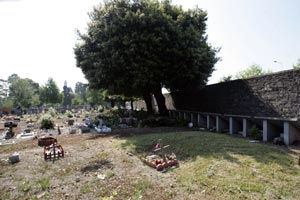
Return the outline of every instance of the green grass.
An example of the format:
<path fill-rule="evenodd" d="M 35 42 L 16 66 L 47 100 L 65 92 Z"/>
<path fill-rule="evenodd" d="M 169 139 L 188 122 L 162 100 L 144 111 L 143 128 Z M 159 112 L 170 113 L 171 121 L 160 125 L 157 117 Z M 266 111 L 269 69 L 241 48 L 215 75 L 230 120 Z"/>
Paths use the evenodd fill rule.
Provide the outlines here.
<path fill-rule="evenodd" d="M 120 141 L 119 145 L 128 151 L 138 154 L 142 156 L 151 151 L 152 151 L 159 138 L 162 139 L 163 145 L 171 145 L 167 152 L 175 152 L 180 163 L 180 167 L 173 172 L 177 174 L 177 182 L 186 192 L 197 196 L 197 194 L 204 194 L 212 198 L 223 199 L 298 199 L 300 195 L 300 169 L 297 159 L 290 156 L 286 148 L 271 145 L 256 143 L 249 143 L 247 139 L 233 137 L 228 135 L 204 132 L 178 132 L 174 133 L 165 133 L 141 135 L 126 138 Z"/>
<path fill-rule="evenodd" d="M 50 177 L 45 177 L 43 178 L 38 179 L 34 182 L 37 182 L 35 183 L 39 185 L 37 186 L 43 190 L 43 191 L 48 189 L 48 187 L 49 189 L 51 185 L 50 181 Z"/>
<path fill-rule="evenodd" d="M 106 175 L 108 179 L 116 175 L 115 174 L 113 171 L 109 171 Z"/>
<path fill-rule="evenodd" d="M 24 192 L 25 193 L 29 192 L 32 188 L 32 185 L 28 182 L 30 181 L 24 181 L 23 183 L 18 185 L 17 188 L 18 190 Z"/>

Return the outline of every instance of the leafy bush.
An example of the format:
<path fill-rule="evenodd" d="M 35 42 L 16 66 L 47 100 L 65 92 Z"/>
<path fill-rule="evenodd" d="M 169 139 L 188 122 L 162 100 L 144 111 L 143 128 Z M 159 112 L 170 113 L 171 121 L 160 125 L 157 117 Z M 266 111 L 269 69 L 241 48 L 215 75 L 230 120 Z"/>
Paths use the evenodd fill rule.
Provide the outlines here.
<path fill-rule="evenodd" d="M 52 116 L 50 117 L 54 117 L 52 118 L 56 117 L 57 114 L 56 109 L 55 109 L 51 107 L 48 109 L 48 113 Z"/>
<path fill-rule="evenodd" d="M 53 129 L 54 127 L 54 123 L 52 118 L 51 115 L 47 114 L 43 114 L 45 115 L 42 115 L 39 121 L 40 124 L 40 128 L 43 129 Z"/>
<path fill-rule="evenodd" d="M 71 111 L 67 110 L 66 113 L 67 117 L 72 118 L 73 117 L 73 113 Z"/>
<path fill-rule="evenodd" d="M 151 127 L 161 127 L 165 126 L 168 127 L 185 126 L 188 122 L 185 120 L 179 120 L 174 118 L 164 117 L 152 117 L 145 119 L 141 120 L 141 122 L 139 126 L 144 127 L 144 126 Z"/>
<path fill-rule="evenodd" d="M 262 140 L 263 137 L 261 131 L 255 126 L 257 125 L 253 125 L 250 129 L 249 132 L 249 136 L 257 140 Z"/>
<path fill-rule="evenodd" d="M 143 110 L 137 111 L 136 110 L 132 112 L 133 117 L 134 117 L 140 120 L 146 119 L 150 116 L 149 115 L 146 111 Z"/>
<path fill-rule="evenodd" d="M 97 110 L 97 111 L 101 113 L 104 112 L 104 107 L 101 105 L 100 105 Z"/>

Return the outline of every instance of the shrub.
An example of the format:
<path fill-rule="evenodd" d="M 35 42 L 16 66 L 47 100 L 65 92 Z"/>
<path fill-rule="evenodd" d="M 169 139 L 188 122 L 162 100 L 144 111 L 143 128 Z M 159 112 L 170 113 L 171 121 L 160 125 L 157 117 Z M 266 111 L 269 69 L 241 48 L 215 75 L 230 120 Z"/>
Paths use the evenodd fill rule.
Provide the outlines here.
<path fill-rule="evenodd" d="M 136 111 L 133 111 L 132 115 L 134 115 L 132 116 L 140 120 L 146 119 L 150 116 L 149 115 L 146 111 L 142 110 L 138 111 L 134 110 Z"/>
<path fill-rule="evenodd" d="M 146 126 L 151 127 L 161 127 L 165 126 L 168 127 L 185 126 L 188 122 L 185 120 L 179 120 L 174 118 L 164 117 L 149 117 L 149 118 L 141 120 L 141 122 L 140 126 L 142 127 Z"/>
<path fill-rule="evenodd" d="M 72 118 L 73 117 L 73 113 L 72 112 L 68 110 L 67 112 L 66 110 L 66 113 L 67 117 Z"/>
<path fill-rule="evenodd" d="M 50 117 L 54 117 L 52 118 L 56 117 L 57 114 L 56 109 L 55 109 L 51 107 L 48 109 L 48 113 L 52 116 Z"/>
<path fill-rule="evenodd" d="M 52 118 L 51 115 L 47 114 L 43 114 L 45 115 L 42 115 L 39 121 L 40 123 L 40 128 L 43 129 L 53 129 L 54 127 L 54 123 Z"/>
<path fill-rule="evenodd" d="M 101 104 L 100 107 L 99 105 L 97 111 L 101 113 L 104 112 L 104 108 Z"/>
<path fill-rule="evenodd" d="M 260 130 L 255 126 L 257 125 L 253 125 L 250 129 L 249 132 L 249 136 L 252 137 L 257 140 L 262 140 L 262 134 Z"/>

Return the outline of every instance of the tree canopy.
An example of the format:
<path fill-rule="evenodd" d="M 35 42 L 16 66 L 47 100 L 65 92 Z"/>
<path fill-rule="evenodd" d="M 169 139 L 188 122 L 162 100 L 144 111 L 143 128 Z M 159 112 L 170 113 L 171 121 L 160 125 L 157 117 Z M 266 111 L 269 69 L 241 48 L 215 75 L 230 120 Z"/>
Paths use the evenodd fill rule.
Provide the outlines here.
<path fill-rule="evenodd" d="M 46 84 L 40 88 L 40 98 L 43 103 L 48 104 L 54 104 L 61 103 L 62 101 L 62 95 L 61 95 L 58 87 L 55 81 L 51 78 L 49 78 Z"/>
<path fill-rule="evenodd" d="M 30 79 L 26 79 L 18 78 L 16 80 L 12 81 L 12 82 L 9 89 L 9 97 L 13 99 L 14 103 L 15 106 L 19 106 L 23 107 L 28 108 L 31 106 L 38 106 L 40 103 L 39 96 L 38 92 L 40 91 L 38 89 L 40 84 L 36 83 Z"/>
<path fill-rule="evenodd" d="M 87 101 L 86 93 L 88 85 L 89 84 L 80 83 L 82 82 L 77 82 L 75 85 L 75 94 L 79 95 L 77 97 L 76 95 L 77 102 L 79 101 L 83 103 L 86 103 Z M 78 99 L 81 98 L 81 100 Z"/>
<path fill-rule="evenodd" d="M 224 76 L 220 78 L 219 82 L 221 83 L 222 82 L 226 82 L 231 81 L 233 77 L 231 76 L 233 75 L 226 75 L 228 76 Z"/>
<path fill-rule="evenodd" d="M 296 63 L 293 65 L 293 69 L 300 69 L 300 59 L 298 59 Z"/>
<path fill-rule="evenodd" d="M 217 50 L 212 48 L 207 42 L 206 27 L 207 13 L 198 8 L 191 10 L 185 11 L 180 7 L 171 5 L 167 0 L 160 2 L 153 0 L 112 0 L 107 1 L 93 10 L 90 14 L 91 21 L 88 25 L 88 30 L 86 34 L 79 34 L 81 42 L 78 43 L 74 49 L 77 62 L 77 66 L 81 68 L 89 82 L 89 87 L 97 89 L 107 89 L 110 93 L 123 95 L 131 97 L 136 96 L 144 97 L 149 109 L 149 94 L 154 94 L 161 114 L 166 114 L 166 110 L 164 98 L 161 92 L 162 85 L 168 88 L 172 91 L 183 91 L 200 88 L 206 84 L 208 78 L 212 73 L 214 65 L 218 60 L 216 56 Z"/>
<path fill-rule="evenodd" d="M 268 74 L 272 73 L 273 72 L 269 70 L 265 71 L 263 70 L 261 66 L 257 64 L 254 64 L 250 66 L 244 70 L 241 71 L 236 74 L 236 78 L 239 79 L 244 79 L 256 76 Z"/>
<path fill-rule="evenodd" d="M 15 73 L 11 75 L 10 75 L 7 80 L 9 84 L 11 84 L 21 78 L 17 75 L 19 74 L 15 74 Z"/>

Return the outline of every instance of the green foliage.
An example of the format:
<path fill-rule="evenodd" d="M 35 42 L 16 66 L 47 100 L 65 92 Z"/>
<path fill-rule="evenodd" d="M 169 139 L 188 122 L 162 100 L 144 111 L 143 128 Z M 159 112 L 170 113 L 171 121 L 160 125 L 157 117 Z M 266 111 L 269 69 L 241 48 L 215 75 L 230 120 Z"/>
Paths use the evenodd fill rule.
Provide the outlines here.
<path fill-rule="evenodd" d="M 1 105 L 4 107 L 9 108 L 13 108 L 14 102 L 13 98 L 5 98 L 1 99 Z"/>
<path fill-rule="evenodd" d="M 19 79 L 21 78 L 16 74 L 15 73 L 11 75 L 10 75 L 7 80 L 8 80 L 8 83 L 11 84 L 18 80 Z"/>
<path fill-rule="evenodd" d="M 184 120 L 179 120 L 174 118 L 164 117 L 157 117 L 153 116 L 146 119 L 141 120 L 141 122 L 139 126 L 144 127 L 171 127 L 182 126 L 186 126 L 188 122 Z"/>
<path fill-rule="evenodd" d="M 300 69 L 300 59 L 298 59 L 296 63 L 293 65 L 293 69 Z"/>
<path fill-rule="evenodd" d="M 87 102 L 87 99 L 86 94 L 88 85 L 80 82 L 77 82 L 75 85 L 75 94 L 79 95 L 81 97 L 82 103 L 80 104 Z"/>
<path fill-rule="evenodd" d="M 87 102 L 92 105 L 98 104 L 102 103 L 105 99 L 105 92 L 103 90 L 87 89 L 87 94 L 86 92 L 87 98 Z"/>
<path fill-rule="evenodd" d="M 231 81 L 233 77 L 231 76 L 233 75 L 227 75 L 229 76 L 224 76 L 221 78 L 219 82 L 224 82 Z"/>
<path fill-rule="evenodd" d="M 135 110 L 132 112 L 132 116 L 138 119 L 138 120 L 147 119 L 145 118 L 149 117 L 149 115 L 146 111 L 142 110 L 136 111 L 138 110 Z"/>
<path fill-rule="evenodd" d="M 77 94 L 76 93 L 72 99 L 72 105 L 76 106 L 77 105 L 83 105 L 84 101 L 82 97 L 79 95 Z"/>
<path fill-rule="evenodd" d="M 38 84 L 29 79 L 23 79 L 19 78 L 15 80 L 14 80 L 10 86 L 9 89 L 9 94 L 10 98 L 14 99 L 14 104 L 23 107 L 27 108 L 31 106 L 36 106 L 40 104 L 39 97 L 39 92 L 38 88 L 39 88 Z"/>
<path fill-rule="evenodd" d="M 51 116 L 53 118 L 57 116 L 57 113 L 55 108 L 51 107 L 48 109 L 48 112 Z"/>
<path fill-rule="evenodd" d="M 42 103 L 45 104 L 50 104 L 55 105 L 53 104 L 61 103 L 62 101 L 62 97 L 59 90 L 57 85 L 55 81 L 51 78 L 49 78 L 46 84 L 40 88 L 40 98 Z"/>
<path fill-rule="evenodd" d="M 42 129 L 53 129 L 54 127 L 54 122 L 52 117 L 50 117 L 52 116 L 48 114 L 44 114 L 44 116 L 43 114 L 39 120 L 41 130 Z"/>
<path fill-rule="evenodd" d="M 104 108 L 101 104 L 99 107 L 98 105 L 98 112 L 102 113 L 103 111 L 104 113 Z"/>
<path fill-rule="evenodd" d="M 258 140 L 262 140 L 262 134 L 260 130 L 255 126 L 257 125 L 253 125 L 250 129 L 249 132 L 249 136 L 253 138 Z"/>
<path fill-rule="evenodd" d="M 18 190 L 23 192 L 26 193 L 28 193 L 31 189 L 32 191 L 32 186 L 27 179 L 26 181 L 19 185 L 17 187 Z"/>
<path fill-rule="evenodd" d="M 169 0 L 161 2 L 150 0 L 139 0 L 135 1 L 123 0 L 111 0 L 96 8 L 90 14 L 91 20 L 88 25 L 88 30 L 86 34 L 79 34 L 81 41 L 74 49 L 78 67 L 80 67 L 88 80 L 91 88 L 103 88 L 108 90 L 112 94 L 119 94 L 128 97 L 136 96 L 141 97 L 147 94 L 158 92 L 161 93 L 162 84 L 172 90 L 186 90 L 198 88 L 202 86 L 207 82 L 207 78 L 211 75 L 214 65 L 218 60 L 216 56 L 217 50 L 212 48 L 207 42 L 206 27 L 207 13 L 198 8 L 193 10 L 185 11 L 180 7 L 171 5 Z M 164 103 L 160 100 L 159 106 Z"/>
<path fill-rule="evenodd" d="M 51 184 L 50 181 L 50 177 L 46 177 L 44 178 L 40 178 L 36 180 L 36 182 L 38 185 L 42 190 L 46 190 L 50 188 Z"/>
<path fill-rule="evenodd" d="M 273 72 L 269 70 L 265 71 L 262 68 L 262 67 L 256 64 L 254 64 L 250 66 L 246 69 L 237 73 L 236 76 L 237 79 L 246 79 L 251 77 L 263 75 L 272 73 Z"/>
<path fill-rule="evenodd" d="M 73 113 L 71 111 L 67 110 L 66 113 L 67 117 L 72 118 L 73 117 Z"/>
<path fill-rule="evenodd" d="M 108 179 L 116 175 L 115 174 L 113 171 L 109 171 L 107 174 L 107 177 Z"/>

